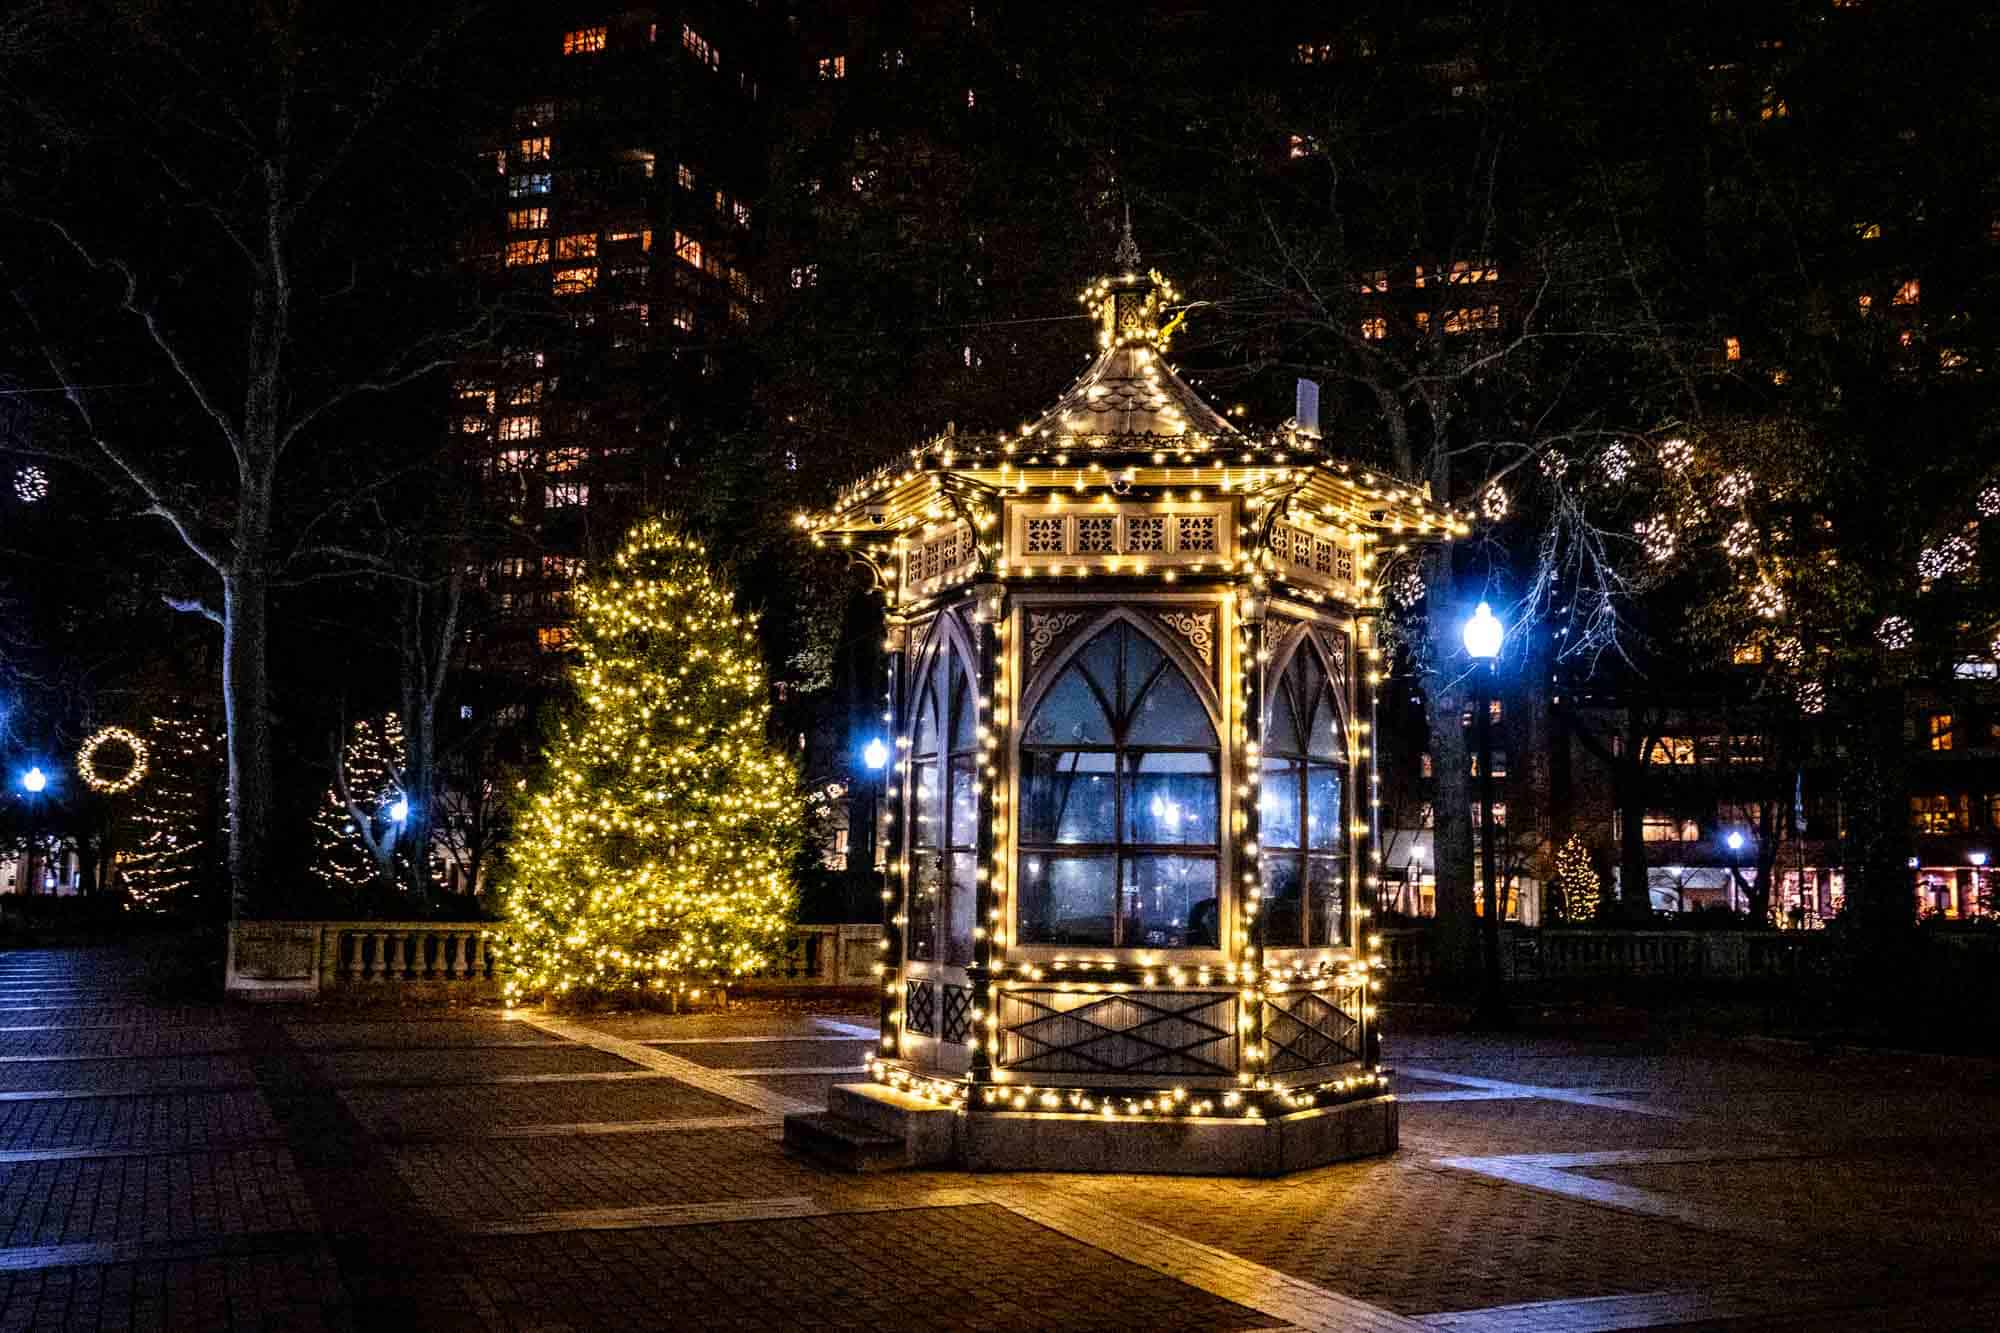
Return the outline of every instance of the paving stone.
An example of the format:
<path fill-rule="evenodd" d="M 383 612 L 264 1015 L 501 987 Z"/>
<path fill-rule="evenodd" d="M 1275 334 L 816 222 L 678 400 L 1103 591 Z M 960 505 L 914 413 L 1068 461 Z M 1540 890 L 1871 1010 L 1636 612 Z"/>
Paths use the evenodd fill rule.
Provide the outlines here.
<path fill-rule="evenodd" d="M 607 1121 L 647 1121 L 743 1114 L 745 1107 L 724 1098 L 665 1079 L 621 1083 L 526 1085 L 421 1089 L 345 1089 L 339 1095 L 370 1131 L 380 1136 L 473 1134 L 522 1125 Z"/>
<path fill-rule="evenodd" d="M 240 1056 L 222 1055 L 73 1063 L 0 1064 L 0 1093 L 38 1091 L 121 1093 L 171 1089 L 217 1089 L 249 1086 L 254 1080 L 249 1062 Z"/>
<path fill-rule="evenodd" d="M 0 1102 L 0 1147 L 11 1150 L 99 1147 L 176 1149 L 270 1138 L 278 1131 L 268 1107 L 255 1091 L 213 1093 L 173 1093 L 111 1098 L 86 1098 L 31 1102 Z"/>
<path fill-rule="evenodd" d="M 789 1065 L 814 1067 L 829 1066 L 860 1067 L 875 1048 L 873 1040 L 856 1040 L 836 1042 L 796 1042 L 697 1044 L 676 1044 L 660 1048 L 680 1057 L 719 1069 L 769 1068 Z"/>
<path fill-rule="evenodd" d="M 525 1024 L 509 1022 L 492 1016 L 453 1016 L 448 1017 L 379 1019 L 327 1018 L 285 1018 L 284 1028 L 298 1046 L 311 1050 L 368 1049 L 407 1047 L 427 1049 L 451 1047 L 530 1044 L 561 1045 L 560 1039 Z"/>
<path fill-rule="evenodd" d="M 456 1080 L 471 1082 L 499 1076 L 627 1071 L 635 1067 L 613 1055 L 560 1043 L 544 1047 L 489 1049 L 459 1047 L 417 1050 L 345 1052 L 309 1056 L 318 1074 L 339 1085 L 387 1081 L 442 1082 Z"/>
<path fill-rule="evenodd" d="M 316 1225 L 313 1210 L 282 1145 L 268 1147 L 0 1165 L 0 1245 L 12 1247 L 168 1239 L 283 1231 L 311 1231 Z"/>

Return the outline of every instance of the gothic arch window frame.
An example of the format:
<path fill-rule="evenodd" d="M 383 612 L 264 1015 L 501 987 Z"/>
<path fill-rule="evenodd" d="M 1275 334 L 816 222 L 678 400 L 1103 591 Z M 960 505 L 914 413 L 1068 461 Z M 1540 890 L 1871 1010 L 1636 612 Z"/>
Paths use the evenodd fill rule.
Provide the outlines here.
<path fill-rule="evenodd" d="M 1226 833 L 1231 772 L 1227 717 L 1208 671 L 1183 645 L 1150 618 L 1151 605 L 1107 609 L 1072 634 L 1036 668 L 1015 714 L 1020 721 L 1014 745 L 1016 793 L 1014 831 L 1016 876 L 1011 942 L 1021 949 L 1163 950 L 1181 958 L 1220 952 L 1229 942 L 1225 903 L 1231 901 Z M 1094 934 L 1043 930 L 1032 918 L 1031 902 L 1044 892 L 1036 878 L 1047 871 L 1052 881 L 1059 863 L 1092 863 L 1108 871 L 1103 929 Z M 1058 807 L 1055 830 L 1038 826 L 1037 795 L 1044 780 L 1074 780 L 1081 756 L 1096 757 L 1092 771 L 1111 781 L 1108 836 L 1079 840 L 1065 838 L 1060 827 L 1068 798 Z M 1041 709 L 1075 666 L 1110 731 L 1106 740 L 1031 740 Z M 1197 703 L 1207 734 L 1184 743 L 1133 738 L 1144 707 L 1170 671 Z M 1083 663 L 1101 639 L 1121 626 L 1160 659 L 1136 690 L 1126 679 L 1122 645 L 1111 697 Z M 1162 815 L 1142 793 L 1149 785 L 1169 810 L 1178 810 L 1186 794 L 1190 829 L 1203 817 L 1208 821 L 1208 841 L 1162 841 L 1140 835 L 1160 832 Z M 1172 900 L 1171 879 L 1178 874 L 1187 889 L 1207 896 L 1180 898 L 1184 910 L 1176 921 L 1149 919 L 1146 904 Z M 1207 757 L 1207 773 L 1195 772 L 1180 756 Z M 1051 901 L 1059 891 L 1052 884 L 1045 890 Z M 1195 879 L 1206 866 L 1207 883 Z"/>
<path fill-rule="evenodd" d="M 940 615 L 933 619 L 909 677 L 909 709 L 901 815 L 908 834 L 905 844 L 904 958 L 911 964 L 962 967 L 972 960 L 979 809 L 978 702 L 982 691 L 971 641 L 953 616 Z M 928 749 L 923 724 L 934 709 L 936 714 Z M 940 833 L 928 835 L 925 816 L 934 818 Z M 962 923 L 951 910 L 954 901 L 965 911 Z M 970 710 L 961 728 L 959 708 Z"/>
<path fill-rule="evenodd" d="M 1294 625 L 1272 649 L 1267 669 L 1259 779 L 1260 824 L 1259 869 L 1267 950 L 1350 948 L 1354 931 L 1354 841 L 1350 828 L 1357 805 L 1353 784 L 1355 749 L 1347 686 L 1351 663 L 1337 660 L 1310 623 Z M 1330 754 L 1314 754 L 1311 732 L 1320 702 L 1327 701 L 1339 739 Z M 1289 750 L 1273 732 L 1281 695 L 1290 714 L 1299 744 Z M 1320 675 L 1311 698 L 1301 698 L 1306 684 L 1294 670 L 1304 659 Z M 1327 887 L 1337 890 L 1334 920 L 1321 909 Z M 1326 808 L 1327 778 L 1334 780 L 1331 810 Z M 1331 837 L 1320 840 L 1316 833 L 1323 823 Z"/>

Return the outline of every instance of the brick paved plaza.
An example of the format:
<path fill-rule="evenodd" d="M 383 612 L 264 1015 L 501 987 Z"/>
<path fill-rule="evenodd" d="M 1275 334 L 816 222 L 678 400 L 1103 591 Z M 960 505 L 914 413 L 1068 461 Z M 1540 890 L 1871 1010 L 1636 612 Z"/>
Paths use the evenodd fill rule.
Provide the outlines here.
<path fill-rule="evenodd" d="M 2000 1073 L 1988 1066 L 1891 1056 L 1822 1056 L 1778 1044 L 1391 1037 L 1405 1144 L 1396 1157 L 1264 1182 L 1074 1176 L 830 1175 L 785 1157 L 776 1140 L 784 1111 L 823 1105 L 827 1085 L 852 1078 L 873 1033 L 868 1018 L 768 1013 L 551 1019 L 489 1012 L 267 1011 L 152 1000 L 126 950 L 17 950 L 0 955 L 1 1328 L 803 1328 L 1577 1330 L 1629 1327 L 1990 1330 L 2000 1319 Z"/>

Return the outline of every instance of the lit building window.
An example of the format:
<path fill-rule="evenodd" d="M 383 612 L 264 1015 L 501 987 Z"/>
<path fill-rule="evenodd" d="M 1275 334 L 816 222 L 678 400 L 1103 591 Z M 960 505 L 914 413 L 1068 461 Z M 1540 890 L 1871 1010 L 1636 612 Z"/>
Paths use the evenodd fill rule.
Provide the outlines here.
<path fill-rule="evenodd" d="M 1363 273 L 1358 289 L 1362 295 L 1368 295 L 1388 292 L 1389 276 L 1386 270 L 1376 270 L 1370 273 Z"/>
<path fill-rule="evenodd" d="M 719 70 L 720 64 L 719 51 L 690 26 L 683 24 L 682 29 L 682 45 L 698 62 L 713 70 Z"/>
<path fill-rule="evenodd" d="M 1695 764 L 1696 759 L 1694 738 L 1685 736 L 1664 736 L 1656 739 L 1647 756 L 1647 763 L 1655 765 L 1681 766 Z"/>
<path fill-rule="evenodd" d="M 520 139 L 517 148 L 520 159 L 525 165 L 547 160 L 551 151 L 551 140 L 547 135 Z"/>
<path fill-rule="evenodd" d="M 549 254 L 547 239 L 522 239 L 508 242 L 505 253 L 505 264 L 509 267 L 532 265 L 548 262 Z"/>
<path fill-rule="evenodd" d="M 677 164 L 677 182 L 681 188 L 691 190 L 695 188 L 695 175 L 691 167 L 686 164 Z"/>
<path fill-rule="evenodd" d="M 1789 114 L 1788 104 L 1774 86 L 1767 85 L 1761 95 L 1759 105 L 1759 120 L 1770 121 L 1788 118 Z"/>
<path fill-rule="evenodd" d="M 549 509 L 582 507 L 588 504 L 589 488 L 586 483 L 565 480 L 549 482 L 544 489 L 544 506 Z"/>
<path fill-rule="evenodd" d="M 563 39 L 563 54 L 567 56 L 600 52 L 606 48 L 608 30 L 603 25 L 566 32 Z"/>
<path fill-rule="evenodd" d="M 506 399 L 508 405 L 512 407 L 539 404 L 542 400 L 545 386 L 539 380 L 510 387 L 507 392 Z"/>
<path fill-rule="evenodd" d="M 1948 834 L 1968 832 L 1970 828 L 1970 805 L 1968 795 L 1961 793 L 1955 797 L 1945 794 L 1912 795 L 1909 799 L 1912 832 L 1926 834 Z"/>
<path fill-rule="evenodd" d="M 1364 318 L 1361 323 L 1361 335 L 1364 340 L 1382 340 L 1386 338 L 1388 327 L 1386 317 L 1377 315 Z"/>
<path fill-rule="evenodd" d="M 510 196 L 517 198 L 546 195 L 551 192 L 552 176 L 548 173 L 533 173 L 524 175 L 516 175 L 510 178 L 509 187 Z"/>
<path fill-rule="evenodd" d="M 1446 334 L 1461 334 L 1474 332 L 1498 330 L 1501 326 L 1500 306 L 1496 305 L 1481 307 L 1462 308 L 1446 312 L 1443 327 Z"/>
<path fill-rule="evenodd" d="M 587 459 L 586 451 L 580 447 L 570 446 L 549 450 L 545 457 L 544 466 L 545 470 L 551 473 L 565 473 L 576 470 Z"/>
<path fill-rule="evenodd" d="M 703 251 L 699 240 L 677 230 L 674 234 L 674 252 L 676 257 L 698 270 L 703 267 Z"/>
<path fill-rule="evenodd" d="M 1648 810 L 1642 815 L 1642 840 L 1646 842 L 1690 842 L 1699 840 L 1699 828 L 1695 821 L 1682 819 L 1668 812 Z"/>
<path fill-rule="evenodd" d="M 1733 649 L 1731 659 L 1733 665 L 1754 665 L 1761 664 L 1765 658 L 1761 642 L 1747 641 L 1738 645 Z"/>
<path fill-rule="evenodd" d="M 541 433 L 541 423 L 538 417 L 530 415 L 501 417 L 498 433 L 500 439 L 504 441 L 524 440 L 538 438 Z"/>
<path fill-rule="evenodd" d="M 1871 313 L 1873 302 L 1873 295 L 1868 293 L 1858 294 L 1856 302 L 1858 313 L 1865 318 Z"/>
<path fill-rule="evenodd" d="M 510 231 L 533 231 L 546 230 L 548 223 L 548 211 L 545 206 L 510 210 L 508 215 Z"/>
<path fill-rule="evenodd" d="M 1295 49 L 1295 64 L 1307 65 L 1331 63 L 1335 57 L 1335 49 L 1332 43 L 1298 43 Z"/>
<path fill-rule="evenodd" d="M 501 450 L 496 459 L 496 470 L 503 473 L 525 472 L 534 465 L 534 456 L 531 450 Z"/>
<path fill-rule="evenodd" d="M 1911 278 L 1901 283 L 1893 297 L 1892 304 L 1900 306 L 1913 306 L 1920 302 L 1920 283 L 1918 279 Z"/>
<path fill-rule="evenodd" d="M 554 269 L 552 276 L 552 289 L 555 294 L 562 295 L 576 294 L 590 290 L 595 287 L 597 279 L 596 267 L 569 267 Z"/>
<path fill-rule="evenodd" d="M 690 333 L 694 332 L 696 324 L 693 307 L 683 304 L 674 306 L 670 315 L 670 321 L 675 328 L 683 332 Z"/>
<path fill-rule="evenodd" d="M 817 63 L 818 78 L 822 81 L 830 81 L 844 79 L 846 71 L 846 62 L 843 54 L 819 59 Z"/>
<path fill-rule="evenodd" d="M 1742 353 L 1740 339 L 1734 336 L 1729 336 L 1724 338 L 1724 352 L 1726 360 L 1732 362 L 1740 361 Z"/>
<path fill-rule="evenodd" d="M 1494 801 L 1492 805 L 1493 821 L 1496 828 L 1505 828 L 1507 821 L 1507 807 L 1505 801 Z M 1471 808 L 1471 819 L 1475 831 L 1481 826 L 1481 809 L 1475 802 Z"/>
<path fill-rule="evenodd" d="M 976 91 L 972 89 L 968 89 L 966 93 L 966 105 L 968 109 L 975 109 L 977 105 L 976 98 Z M 2000 228 L 2000 223 L 1996 223 L 1996 228 Z"/>
<path fill-rule="evenodd" d="M 1876 240 L 1882 237 L 1882 228 L 1878 222 L 1861 222 L 1854 224 L 1854 230 L 1857 237 L 1863 240 Z"/>
<path fill-rule="evenodd" d="M 537 643 L 544 652 L 564 652 L 570 647 L 572 640 L 572 629 L 567 626 L 543 626 L 537 630 Z"/>
<path fill-rule="evenodd" d="M 1929 749 L 1935 751 L 1951 751 L 1954 747 L 1954 716 L 1950 713 L 1935 713 L 1927 716 L 1927 741 Z"/>
<path fill-rule="evenodd" d="M 594 234 L 586 233 L 561 236 L 556 249 L 556 259 L 562 260 L 594 259 L 598 252 L 597 238 Z"/>
<path fill-rule="evenodd" d="M 790 274 L 790 284 L 793 289 L 800 289 L 816 286 L 818 278 L 818 267 L 816 263 L 792 268 Z"/>

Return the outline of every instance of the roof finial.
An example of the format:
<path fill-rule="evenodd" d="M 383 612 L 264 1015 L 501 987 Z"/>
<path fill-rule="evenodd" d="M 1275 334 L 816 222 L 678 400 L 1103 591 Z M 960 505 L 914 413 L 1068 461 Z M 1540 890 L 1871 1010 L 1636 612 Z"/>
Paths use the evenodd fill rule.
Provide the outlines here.
<path fill-rule="evenodd" d="M 1114 256 L 1115 260 L 1126 272 L 1136 272 L 1142 260 L 1133 235 L 1130 206 L 1128 201 L 1125 206 L 1125 214 L 1122 238 Z"/>

